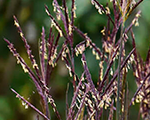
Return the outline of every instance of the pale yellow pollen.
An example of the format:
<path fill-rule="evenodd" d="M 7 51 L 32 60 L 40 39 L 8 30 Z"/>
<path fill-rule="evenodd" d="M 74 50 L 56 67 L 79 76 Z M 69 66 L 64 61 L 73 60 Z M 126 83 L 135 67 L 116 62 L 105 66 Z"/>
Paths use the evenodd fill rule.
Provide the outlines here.
<path fill-rule="evenodd" d="M 48 102 L 52 104 L 53 102 L 54 104 L 54 100 L 53 99 L 48 97 Z"/>
<path fill-rule="evenodd" d="M 138 79 L 139 78 L 138 71 L 136 69 L 135 75 Z"/>
<path fill-rule="evenodd" d="M 99 64 L 99 67 L 102 68 L 103 68 L 103 62 L 102 60 Z"/>
<path fill-rule="evenodd" d="M 90 45 L 90 50 L 92 47 L 92 45 Z"/>
<path fill-rule="evenodd" d="M 77 19 L 76 13 L 75 11 L 73 15 L 75 19 L 76 17 Z"/>
<path fill-rule="evenodd" d="M 139 18 L 141 16 L 138 12 L 138 14 L 136 14 L 136 17 Z"/>
<path fill-rule="evenodd" d="M 71 67 L 66 64 L 66 66 L 69 72 L 70 77 L 72 77 L 71 68 Z"/>
<path fill-rule="evenodd" d="M 113 75 L 113 71 L 111 67 L 110 71 L 110 75 L 114 76 Z"/>
<path fill-rule="evenodd" d="M 19 58 L 17 57 L 19 56 L 16 56 L 17 62 L 18 65 L 20 62 Z"/>
<path fill-rule="evenodd" d="M 51 18 L 51 27 L 53 27 L 54 26 L 58 31 L 60 35 L 61 38 L 63 36 L 62 32 L 53 20 Z"/>
<path fill-rule="evenodd" d="M 99 7 L 95 2 L 95 8 L 97 9 L 101 9 Z"/>
<path fill-rule="evenodd" d="M 52 65 L 53 61 L 51 60 L 49 60 L 48 64 L 49 62 L 49 65 Z"/>
<path fill-rule="evenodd" d="M 66 53 L 69 53 L 69 49 L 70 48 L 66 47 Z"/>
<path fill-rule="evenodd" d="M 14 25 L 17 27 L 19 27 L 19 23 L 15 20 L 14 21 Z"/>
<path fill-rule="evenodd" d="M 81 57 L 81 60 L 84 67 L 86 63 L 86 61 L 84 61 Z"/>
<path fill-rule="evenodd" d="M 92 54 L 95 55 L 96 54 L 95 49 L 92 49 Z"/>
<path fill-rule="evenodd" d="M 60 20 L 61 19 L 60 10 L 57 9 L 57 19 Z"/>
<path fill-rule="evenodd" d="M 102 11 L 99 7 L 98 12 L 100 14 L 102 14 Z"/>
<path fill-rule="evenodd" d="M 104 104 L 104 102 L 105 101 L 101 100 L 98 106 L 98 107 L 103 108 Z"/>
<path fill-rule="evenodd" d="M 106 109 L 110 106 L 108 104 L 105 104 L 105 109 Z"/>
<path fill-rule="evenodd" d="M 57 14 L 57 19 L 60 20 L 61 20 L 61 15 L 59 14 Z"/>
<path fill-rule="evenodd" d="M 100 58 L 97 52 L 96 55 L 96 59 L 99 60 L 100 60 Z"/>
<path fill-rule="evenodd" d="M 143 102 L 147 104 L 149 104 L 148 100 L 146 99 L 145 98 Z"/>
<path fill-rule="evenodd" d="M 78 51 L 80 55 L 81 54 L 85 51 L 85 45 L 82 45 L 78 47 Z"/>
<path fill-rule="evenodd" d="M 74 5 L 73 12 L 74 12 L 73 17 L 76 18 L 76 14 L 75 9 L 76 11 L 76 5 Z"/>
<path fill-rule="evenodd" d="M 56 6 L 54 2 L 54 0 L 52 4 L 54 8 L 53 11 L 56 12 Z"/>
<path fill-rule="evenodd" d="M 72 33 L 72 27 L 70 23 L 69 25 L 69 35 L 73 34 Z"/>
<path fill-rule="evenodd" d="M 53 109 L 54 113 L 56 111 L 54 107 Z"/>
<path fill-rule="evenodd" d="M 104 29 L 102 30 L 101 31 L 102 35 L 105 35 L 105 29 Z"/>
<path fill-rule="evenodd" d="M 25 65 L 21 63 L 22 68 L 26 74 L 28 72 L 28 68 L 27 70 Z"/>
<path fill-rule="evenodd" d="M 87 33 L 84 33 L 85 36 L 87 36 Z"/>
<path fill-rule="evenodd" d="M 121 110 L 122 110 L 123 113 L 124 111 L 124 107 L 123 105 Z"/>
<path fill-rule="evenodd" d="M 48 58 L 46 53 L 45 55 L 44 53 L 44 59 L 47 59 Z"/>
<path fill-rule="evenodd" d="M 78 56 L 79 52 L 75 47 L 75 52 L 76 56 Z"/>
<path fill-rule="evenodd" d="M 45 10 L 48 15 L 50 15 L 50 14 L 47 9 Z"/>
<path fill-rule="evenodd" d="M 78 110 L 79 108 L 79 107 L 77 103 L 75 103 L 77 108 Z"/>
<path fill-rule="evenodd" d="M 33 68 L 38 68 L 38 66 L 35 62 L 33 65 Z"/>
<path fill-rule="evenodd" d="M 87 39 L 86 43 L 86 47 L 88 47 L 90 45 L 90 41 Z"/>
<path fill-rule="evenodd" d="M 82 101 L 77 97 L 78 98 L 76 98 L 79 103 Z"/>
<path fill-rule="evenodd" d="M 81 81 L 84 81 L 85 80 L 83 76 L 81 79 Z"/>
<path fill-rule="evenodd" d="M 110 14 L 110 10 L 107 6 L 106 9 L 106 14 Z"/>
<path fill-rule="evenodd" d="M 136 27 L 140 25 L 139 24 L 138 20 L 136 20 L 135 25 Z"/>
<path fill-rule="evenodd" d="M 101 74 L 100 77 L 99 77 L 102 82 L 103 76 L 103 72 L 101 70 Z"/>
<path fill-rule="evenodd" d="M 20 35 L 23 39 L 23 34 L 24 33 L 20 32 Z"/>

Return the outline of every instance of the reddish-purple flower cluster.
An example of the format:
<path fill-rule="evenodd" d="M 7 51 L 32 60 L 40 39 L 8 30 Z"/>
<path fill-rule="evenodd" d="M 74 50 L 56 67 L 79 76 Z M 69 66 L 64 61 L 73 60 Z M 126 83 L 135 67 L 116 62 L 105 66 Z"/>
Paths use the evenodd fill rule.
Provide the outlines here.
<path fill-rule="evenodd" d="M 17 96 L 20 99 L 25 103 L 25 105 L 30 107 L 46 119 L 50 120 L 51 118 L 48 106 L 48 103 L 50 103 L 53 109 L 56 114 L 57 118 L 61 120 L 61 117 L 57 109 L 55 102 L 50 94 L 49 84 L 50 76 L 57 63 L 60 58 L 65 63 L 68 70 L 69 74 L 72 79 L 72 83 L 74 90 L 72 100 L 69 108 L 69 103 L 66 102 L 67 106 L 66 111 L 66 120 L 75 120 L 84 119 L 95 120 L 99 120 L 102 116 L 105 111 L 105 109 L 109 108 L 109 115 L 107 119 L 112 120 L 115 115 L 116 120 L 124 119 L 128 119 L 128 114 L 130 106 L 133 105 L 134 101 L 142 103 L 140 107 L 143 120 L 144 119 L 150 119 L 150 94 L 150 51 L 149 49 L 146 61 L 147 62 L 143 62 L 142 58 L 137 55 L 134 37 L 132 30 L 133 25 L 138 26 L 138 19 L 141 13 L 139 10 L 129 25 L 125 26 L 126 21 L 133 11 L 143 0 L 136 2 L 133 0 L 126 1 L 128 0 L 111 0 L 111 4 L 113 5 L 113 11 L 110 12 L 110 10 L 108 6 L 105 7 L 96 0 L 91 0 L 91 2 L 96 8 L 100 14 L 105 14 L 107 17 L 107 24 L 101 32 L 102 34 L 102 50 L 99 49 L 95 43 L 93 43 L 89 36 L 81 31 L 74 23 L 76 16 L 75 10 L 76 10 L 75 0 L 72 0 L 71 11 L 68 11 L 68 8 L 66 4 L 66 0 L 62 0 L 62 7 L 58 4 L 57 0 L 53 0 L 54 13 L 56 13 L 57 19 L 52 16 L 47 6 L 45 6 L 46 13 L 47 13 L 51 20 L 51 25 L 48 40 L 45 39 L 45 31 L 44 26 L 42 29 L 40 47 L 39 49 L 40 65 L 37 64 L 35 59 L 31 52 L 30 47 L 22 31 L 18 21 L 14 15 L 14 22 L 23 41 L 28 55 L 31 61 L 33 69 L 30 68 L 16 50 L 13 45 L 6 38 L 5 40 L 7 43 L 10 50 L 17 59 L 17 63 L 21 64 L 24 72 L 28 73 L 31 78 L 32 79 L 41 98 L 41 100 L 43 111 L 39 111 L 38 109 L 26 100 L 13 89 L 11 89 Z M 95 85 L 92 79 L 87 63 L 85 53 L 87 49 L 92 49 L 93 54 L 99 62 L 99 76 L 97 80 L 97 84 Z M 136 78 L 137 90 L 134 95 L 130 102 L 127 83 L 126 76 L 131 66 L 133 67 L 134 74 Z M 83 71 L 81 77 L 76 74 L 75 69 L 75 65 L 74 58 L 80 56 L 83 67 Z M 126 56 L 125 45 L 128 40 L 129 33 L 131 33 L 131 37 L 133 42 L 133 48 L 130 53 Z M 78 44 L 74 46 L 74 32 L 77 32 L 84 40 Z M 57 50 L 58 44 L 60 37 L 64 37 L 64 41 L 59 51 Z M 53 29 L 56 29 L 58 32 L 56 39 L 54 38 Z M 57 21 L 62 20 L 64 26 L 60 26 Z M 104 68 L 104 64 L 108 64 L 105 70 Z M 118 63 L 118 66 L 114 65 Z"/>

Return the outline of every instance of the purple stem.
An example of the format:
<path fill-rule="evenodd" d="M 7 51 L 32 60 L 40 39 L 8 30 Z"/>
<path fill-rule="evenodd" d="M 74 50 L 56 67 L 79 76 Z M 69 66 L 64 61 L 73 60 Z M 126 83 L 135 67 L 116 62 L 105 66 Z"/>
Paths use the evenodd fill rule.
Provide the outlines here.
<path fill-rule="evenodd" d="M 118 51 L 119 47 L 120 46 L 118 46 L 114 54 L 113 54 L 112 58 L 107 67 L 105 74 L 101 83 L 99 87 L 99 93 L 101 91 L 104 85 L 104 83 L 106 80 L 109 72 L 114 60 L 113 60 L 115 57 Z"/>
<path fill-rule="evenodd" d="M 104 92 L 101 97 L 106 94 L 106 93 L 113 84 L 114 80 L 117 78 L 118 74 L 118 70 L 119 72 L 118 68 L 113 77 L 107 86 Z M 120 70 L 121 71 L 124 67 L 132 54 L 135 50 L 135 48 L 132 49 L 132 50 L 126 58 L 122 64 Z"/>
<path fill-rule="evenodd" d="M 36 64 L 36 62 L 33 55 L 32 54 L 32 50 L 31 52 L 30 47 L 28 43 L 27 42 L 26 38 L 25 38 L 21 28 L 19 25 L 19 23 L 16 17 L 14 16 L 13 15 L 15 22 L 15 24 L 18 30 L 18 32 L 19 32 L 22 39 L 25 45 L 25 47 L 27 51 L 27 53 L 31 61 L 32 65 L 33 65 L 39 80 L 40 80 L 41 77 L 38 66 L 34 65 Z M 18 24 L 18 25 L 17 26 L 17 24 Z"/>
<path fill-rule="evenodd" d="M 45 40 L 45 31 L 44 27 L 42 27 L 42 31 L 41 36 L 42 34 L 41 38 L 42 40 L 41 47 L 40 60 L 41 68 L 42 78 L 42 82 L 43 80 L 46 85 L 45 76 L 46 78 L 45 73 L 45 60 L 44 56 L 46 53 L 45 54 L 46 50 L 45 52 L 46 45 Z"/>
<path fill-rule="evenodd" d="M 72 100 L 68 114 L 67 120 L 69 120 L 71 118 L 72 110 L 76 102 L 76 100 L 78 93 L 80 87 L 82 83 L 82 79 L 84 75 L 84 73 L 83 73 L 77 87 L 75 93 L 74 91 L 74 95 L 72 99 Z"/>
<path fill-rule="evenodd" d="M 136 96 L 143 86 L 145 82 L 150 75 L 150 73 L 148 74 L 146 74 L 148 75 L 144 78 L 142 83 L 135 93 L 130 103 L 129 108 L 131 106 L 133 101 L 134 101 Z"/>
<path fill-rule="evenodd" d="M 115 25 L 115 24 L 110 15 L 109 13 L 108 15 L 104 7 L 96 0 L 94 0 L 98 6 L 102 9 L 110 20 L 112 23 L 114 27 Z"/>
<path fill-rule="evenodd" d="M 17 95 L 15 96 L 19 98 L 23 101 L 34 110 L 38 113 L 44 118 L 48 120 L 51 120 L 39 110 L 34 106 L 26 100 L 20 95 L 19 96 L 19 92 L 18 94 L 14 89 L 11 88 L 11 91 L 15 93 Z"/>

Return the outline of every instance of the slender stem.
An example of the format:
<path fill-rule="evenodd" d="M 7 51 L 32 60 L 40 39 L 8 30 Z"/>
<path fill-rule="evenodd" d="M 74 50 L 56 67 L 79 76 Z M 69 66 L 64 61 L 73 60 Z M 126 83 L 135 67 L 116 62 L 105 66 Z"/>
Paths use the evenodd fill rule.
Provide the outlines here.
<path fill-rule="evenodd" d="M 116 109 L 117 107 L 116 114 L 116 120 L 120 120 L 120 99 L 119 101 L 120 93 L 120 85 L 121 71 L 121 62 L 122 54 L 122 50 L 123 36 L 123 29 L 124 25 L 122 23 L 121 30 L 121 37 L 120 48 L 120 52 L 118 64 L 118 71 L 119 69 L 118 76 L 118 81 L 117 82 L 118 84 L 117 89 L 118 87 L 117 94 L 117 104 Z"/>
<path fill-rule="evenodd" d="M 51 120 L 39 110 L 34 106 L 26 100 L 13 89 L 11 87 L 11 91 L 15 93 L 17 95 L 15 96 L 19 98 L 23 101 L 34 110 L 47 120 Z"/>
<path fill-rule="evenodd" d="M 127 19 L 131 14 L 133 11 L 134 9 L 135 11 L 135 8 L 144 0 L 139 0 L 132 8 L 132 10 L 131 8 L 125 18 L 126 21 Z"/>
<path fill-rule="evenodd" d="M 145 83 L 145 82 L 150 75 L 150 73 L 148 74 L 147 75 L 144 79 L 143 77 L 143 82 L 139 87 L 135 93 L 130 103 L 129 108 L 132 104 L 132 103 L 135 99 L 137 95 L 142 88 Z"/>

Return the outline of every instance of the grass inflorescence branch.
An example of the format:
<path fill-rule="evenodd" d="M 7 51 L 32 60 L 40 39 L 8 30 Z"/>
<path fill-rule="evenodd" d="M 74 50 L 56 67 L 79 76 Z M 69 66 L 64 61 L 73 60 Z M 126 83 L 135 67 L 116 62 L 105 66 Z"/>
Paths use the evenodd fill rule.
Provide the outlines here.
<path fill-rule="evenodd" d="M 69 87 L 67 87 L 66 98 L 66 120 L 98 120 L 103 119 L 104 115 L 109 114 L 109 115 L 104 117 L 109 120 L 129 119 L 128 117 L 130 106 L 136 102 L 140 104 L 139 110 L 142 118 L 145 119 L 150 119 L 149 109 L 150 111 L 150 96 L 149 98 L 150 90 L 150 49 L 149 49 L 145 63 L 138 53 L 136 46 L 135 37 L 132 28 L 139 25 L 138 20 L 142 11 L 139 10 L 130 23 L 126 23 L 127 20 L 132 13 L 143 0 L 136 1 L 134 0 L 110 0 L 110 3 L 105 6 L 96 0 L 91 0 L 92 5 L 94 5 L 100 15 L 105 14 L 107 17 L 107 23 L 103 30 L 101 30 L 102 36 L 102 48 L 101 50 L 95 42 L 75 24 L 76 14 L 76 4 L 77 0 L 71 0 L 70 12 L 66 0 L 62 0 L 62 4 L 61 6 L 57 0 L 53 0 L 52 4 L 54 8 L 54 13 L 56 14 L 56 18 L 52 16 L 47 6 L 45 4 L 45 10 L 51 21 L 48 38 L 46 38 L 45 28 L 42 26 L 41 38 L 39 44 L 39 51 L 40 65 L 37 64 L 30 47 L 25 37 L 16 17 L 14 15 L 14 23 L 20 35 L 29 58 L 32 64 L 32 68 L 26 63 L 16 50 L 13 44 L 6 39 L 4 39 L 8 45 L 8 47 L 16 58 L 18 63 L 21 65 L 25 73 L 27 73 L 32 80 L 41 99 L 40 99 L 42 111 L 39 110 L 20 95 L 13 89 L 11 89 L 21 101 L 23 101 L 25 105 L 29 106 L 46 120 L 50 120 L 52 113 L 50 113 L 49 102 L 58 120 L 63 119 L 58 109 L 51 93 L 51 76 L 53 71 L 56 67 L 58 62 L 61 61 L 65 64 L 70 76 L 71 82 L 69 85 L 73 87 L 73 94 L 70 104 L 68 98 Z M 97 80 L 93 80 L 91 71 L 88 66 L 88 62 L 86 54 L 87 49 L 91 50 L 94 57 L 99 63 L 97 66 L 99 67 Z M 127 74 L 131 67 L 136 80 L 131 82 L 137 83 L 137 89 L 132 97 L 129 96 L 128 79 Z M 80 57 L 83 69 L 80 75 L 77 74 L 75 57 Z M 132 41 L 132 49 L 128 54 L 126 51 L 126 44 L 130 38 Z M 77 44 L 75 44 L 75 37 L 74 31 L 81 37 L 81 41 Z M 58 44 L 61 36 L 62 44 Z M 63 26 L 58 23 L 62 20 Z M 112 8 L 109 8 L 109 4 L 112 4 Z M 58 30 L 54 33 L 54 29 Z M 38 115 L 36 119 L 39 119 Z"/>

